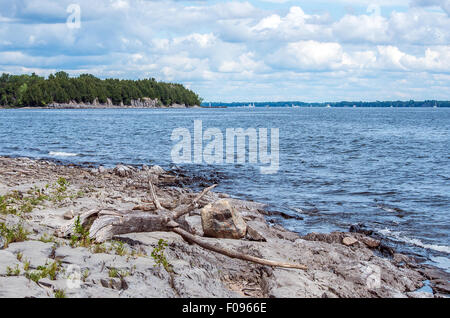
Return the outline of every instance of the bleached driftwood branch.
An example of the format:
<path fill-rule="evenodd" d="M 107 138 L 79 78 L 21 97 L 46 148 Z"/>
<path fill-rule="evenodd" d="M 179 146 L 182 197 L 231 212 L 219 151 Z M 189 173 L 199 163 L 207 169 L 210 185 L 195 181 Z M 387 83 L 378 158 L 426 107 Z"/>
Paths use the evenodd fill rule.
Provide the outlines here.
<path fill-rule="evenodd" d="M 130 211 L 100 210 L 91 210 L 80 216 L 80 222 L 84 227 L 94 220 L 89 231 L 90 238 L 100 243 L 111 239 L 115 236 L 131 233 L 150 232 L 173 232 L 179 235 L 188 242 L 196 244 L 203 248 L 229 257 L 264 265 L 278 267 L 299 269 L 306 270 L 307 266 L 299 264 L 293 264 L 268 260 L 263 259 L 239 252 L 226 249 L 210 243 L 198 236 L 190 233 L 183 229 L 177 221 L 181 217 L 189 213 L 198 207 L 198 203 L 206 194 L 218 185 L 214 185 L 206 188 L 192 200 L 190 204 L 184 205 L 180 205 L 171 211 L 161 206 L 153 184 L 149 179 L 149 185 L 150 195 L 156 210 L 150 213 L 146 212 Z M 61 236 L 69 236 L 73 230 L 74 222 L 60 230 Z"/>

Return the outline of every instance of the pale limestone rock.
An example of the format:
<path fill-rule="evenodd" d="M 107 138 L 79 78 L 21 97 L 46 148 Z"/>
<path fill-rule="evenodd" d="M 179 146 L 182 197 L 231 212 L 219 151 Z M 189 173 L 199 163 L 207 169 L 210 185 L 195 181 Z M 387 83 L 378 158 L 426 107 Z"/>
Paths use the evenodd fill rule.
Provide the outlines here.
<path fill-rule="evenodd" d="M 8 267 L 12 269 L 15 269 L 17 265 L 20 265 L 20 263 L 17 259 L 16 255 L 8 251 L 4 250 L 0 250 L 0 275 L 6 275 L 8 270 L 7 271 Z"/>
<path fill-rule="evenodd" d="M 220 238 L 225 238 L 238 239 L 242 238 L 246 235 L 247 227 L 246 223 L 237 210 L 233 208 L 228 200 L 223 199 L 211 204 L 209 204 L 201 210 L 202 225 L 205 236 Z"/>
<path fill-rule="evenodd" d="M 149 173 L 158 175 L 163 174 L 166 172 L 163 168 L 157 165 L 152 166 L 149 170 L 148 169 Z"/>
<path fill-rule="evenodd" d="M 74 218 L 74 214 L 73 210 L 68 210 L 70 211 L 65 212 L 63 216 L 64 219 L 66 220 L 70 220 Z"/>
<path fill-rule="evenodd" d="M 344 237 L 342 241 L 343 244 L 347 246 L 351 246 L 358 242 L 355 238 L 351 237 Z"/>
<path fill-rule="evenodd" d="M 21 252 L 22 256 L 22 259 L 30 261 L 30 268 L 36 269 L 39 266 L 43 266 L 54 261 L 51 259 L 53 251 L 53 243 L 46 243 L 39 241 L 24 241 L 26 242 L 11 243 L 5 251 L 9 252 L 16 255 Z"/>
<path fill-rule="evenodd" d="M 0 298 L 26 298 L 24 297 L 33 298 L 40 298 L 51 297 L 46 291 L 46 290 L 40 287 L 37 284 L 21 275 L 20 277 L 0 277 Z"/>

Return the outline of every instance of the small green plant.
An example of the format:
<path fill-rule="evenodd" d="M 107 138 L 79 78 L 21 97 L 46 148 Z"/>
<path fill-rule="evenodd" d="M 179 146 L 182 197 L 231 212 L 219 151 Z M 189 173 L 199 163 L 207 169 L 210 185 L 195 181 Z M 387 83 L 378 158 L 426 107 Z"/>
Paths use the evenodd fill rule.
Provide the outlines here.
<path fill-rule="evenodd" d="M 28 272 L 26 273 L 26 277 L 33 281 L 37 283 L 40 279 L 47 277 L 52 280 L 56 280 L 58 273 L 62 270 L 61 268 L 61 264 L 58 260 L 54 262 L 45 266 L 39 266 L 36 271 L 32 272 Z"/>
<path fill-rule="evenodd" d="M 56 276 L 61 269 L 60 267 L 60 263 L 56 261 L 51 264 L 47 266 L 40 266 L 37 268 L 40 272 L 41 270 L 41 278 L 47 277 L 51 279 L 52 280 L 56 280 Z"/>
<path fill-rule="evenodd" d="M 28 232 L 24 229 L 22 225 L 12 226 L 14 227 L 9 227 L 4 223 L 0 223 L 0 235 L 4 237 L 6 241 L 5 244 L 5 248 L 7 248 L 8 247 L 10 243 L 19 242 L 27 241 L 29 232 Z"/>
<path fill-rule="evenodd" d="M 112 267 L 111 269 L 110 267 L 108 274 L 110 278 L 122 278 L 127 277 L 131 275 L 131 272 L 129 271 L 123 270 L 119 270 L 116 268 Z"/>
<path fill-rule="evenodd" d="M 23 257 L 23 253 L 19 252 L 18 253 L 16 256 L 17 260 L 20 262 L 21 262 Z"/>
<path fill-rule="evenodd" d="M 91 250 L 92 252 L 92 253 L 96 254 L 103 253 L 107 253 L 107 249 L 104 244 L 94 244 Z"/>
<path fill-rule="evenodd" d="M 27 271 L 25 272 L 29 271 L 30 267 L 30 262 L 29 260 L 25 260 L 23 263 L 23 267 L 24 271 Z"/>
<path fill-rule="evenodd" d="M 89 271 L 89 269 L 87 269 L 83 271 L 82 276 L 82 281 L 85 282 L 86 282 L 86 281 L 90 274 Z"/>
<path fill-rule="evenodd" d="M 58 244 L 58 241 L 57 243 L 56 238 L 52 235 L 50 235 L 46 233 L 44 233 L 39 239 L 39 241 L 46 243 L 53 243 Z"/>
<path fill-rule="evenodd" d="M 0 196 L 0 214 L 6 215 L 11 214 L 12 214 L 16 215 L 18 212 L 15 208 L 11 206 L 11 205 L 15 203 L 15 200 L 11 198 L 11 196 L 7 194 L 8 195 Z"/>
<path fill-rule="evenodd" d="M 71 199 L 76 199 L 81 198 L 85 196 L 85 192 L 81 190 L 76 193 L 71 195 L 70 196 Z"/>
<path fill-rule="evenodd" d="M 18 265 L 17 264 L 15 268 L 12 268 L 8 266 L 6 269 L 6 272 L 7 276 L 19 276 L 20 274 L 20 270 Z"/>
<path fill-rule="evenodd" d="M 44 270 L 43 274 L 45 275 L 44 277 L 48 276 L 51 280 L 56 280 L 57 275 L 58 273 L 61 269 L 60 264 L 61 266 L 60 262 L 56 261 L 55 261 L 46 268 L 44 268 Z"/>
<path fill-rule="evenodd" d="M 36 271 L 32 272 L 27 272 L 25 273 L 25 277 L 26 277 L 31 280 L 35 282 L 35 283 L 39 283 L 37 282 L 42 278 L 41 276 L 41 272 L 39 271 Z"/>
<path fill-rule="evenodd" d="M 113 241 L 112 243 L 112 247 L 117 255 L 124 256 L 128 253 L 126 248 L 123 242 L 119 241 Z"/>
<path fill-rule="evenodd" d="M 173 267 L 168 261 L 164 254 L 165 249 L 168 245 L 167 241 L 160 239 L 158 243 L 157 247 L 154 248 L 151 254 L 151 255 L 155 262 L 155 268 L 156 266 L 160 267 L 162 265 L 166 271 L 170 273 L 173 272 Z"/>
<path fill-rule="evenodd" d="M 109 271 L 109 277 L 112 278 L 118 278 L 119 276 L 119 271 L 115 268 L 110 268 Z"/>
<path fill-rule="evenodd" d="M 139 248 L 136 252 L 136 250 L 132 250 L 131 254 L 129 255 L 134 258 L 143 257 L 147 256 L 147 254 L 144 249 Z"/>
<path fill-rule="evenodd" d="M 70 196 L 67 193 L 68 188 L 69 186 L 69 182 L 63 177 L 59 177 L 53 186 L 54 190 L 52 194 L 51 201 L 56 202 L 60 202 Z"/>
<path fill-rule="evenodd" d="M 57 298 L 66 298 L 66 296 L 65 291 L 60 289 L 56 289 L 54 292 L 54 297 Z"/>
<path fill-rule="evenodd" d="M 92 243 L 89 237 L 89 231 L 83 227 L 81 223 L 80 218 L 78 215 L 76 221 L 75 219 L 74 231 L 74 235 L 71 236 L 71 241 L 70 245 L 73 247 L 81 246 L 84 247 L 89 247 Z"/>
<path fill-rule="evenodd" d="M 48 196 L 44 195 L 43 191 L 35 187 L 24 193 L 16 190 L 6 194 L 6 195 L 0 197 L 0 214 L 10 214 L 19 215 L 32 212 L 33 209 L 40 204 L 45 200 L 48 200 Z"/>
<path fill-rule="evenodd" d="M 67 189 L 69 185 L 69 182 L 63 177 L 59 177 L 56 182 L 57 186 L 60 186 L 56 189 L 60 192 L 65 192 Z"/>
<path fill-rule="evenodd" d="M 31 202 L 27 201 L 25 201 L 19 208 L 20 211 L 24 213 L 28 213 L 32 212 L 32 211 L 34 207 Z"/>

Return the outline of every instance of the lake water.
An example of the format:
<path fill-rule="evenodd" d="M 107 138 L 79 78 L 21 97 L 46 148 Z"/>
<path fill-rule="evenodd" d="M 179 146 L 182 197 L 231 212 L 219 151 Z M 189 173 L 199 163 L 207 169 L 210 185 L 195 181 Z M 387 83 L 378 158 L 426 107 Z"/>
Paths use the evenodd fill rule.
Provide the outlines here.
<path fill-rule="evenodd" d="M 202 120 L 204 129 L 216 127 L 225 133 L 225 128 L 280 128 L 280 168 L 277 174 L 261 175 L 258 165 L 243 164 L 203 165 L 185 165 L 181 167 L 192 175 L 202 175 L 220 183 L 219 190 L 237 197 L 269 203 L 271 209 L 303 217 L 303 219 L 278 220 L 285 226 L 302 234 L 338 230 L 348 230 L 350 225 L 361 222 L 384 237 L 388 242 L 401 250 L 425 257 L 428 261 L 449 271 L 450 267 L 450 210 L 450 109 L 348 108 L 299 108 L 295 109 L 259 108 L 253 109 L 155 109 L 65 110 L 0 110 L 0 155 L 58 159 L 67 162 L 112 166 L 120 162 L 128 164 L 157 164 L 169 169 L 173 166 L 170 153 L 175 143 L 170 139 L 173 129 L 183 127 L 193 131 L 194 119 Z"/>

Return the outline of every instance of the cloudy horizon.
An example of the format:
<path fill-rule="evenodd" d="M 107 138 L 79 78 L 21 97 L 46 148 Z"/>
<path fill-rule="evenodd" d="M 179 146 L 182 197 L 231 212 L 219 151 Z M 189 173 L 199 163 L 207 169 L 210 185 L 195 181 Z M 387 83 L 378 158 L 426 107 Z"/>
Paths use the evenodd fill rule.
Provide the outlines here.
<path fill-rule="evenodd" d="M 310 1 L 288 0 L 221 1 L 67 0 L 16 0 L 0 3 L 0 73 L 22 74 L 34 72 L 44 77 L 61 69 L 74 76 L 84 73 L 90 73 L 101 78 L 139 79 L 153 77 L 158 80 L 182 83 L 199 94 L 206 101 L 267 101 L 296 100 L 311 102 L 351 100 L 356 101 L 450 99 L 450 0 L 366 0 Z M 76 21 L 77 8 L 80 8 L 79 25 L 70 24 Z"/>

